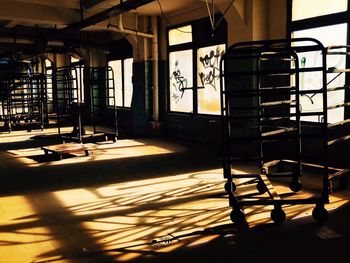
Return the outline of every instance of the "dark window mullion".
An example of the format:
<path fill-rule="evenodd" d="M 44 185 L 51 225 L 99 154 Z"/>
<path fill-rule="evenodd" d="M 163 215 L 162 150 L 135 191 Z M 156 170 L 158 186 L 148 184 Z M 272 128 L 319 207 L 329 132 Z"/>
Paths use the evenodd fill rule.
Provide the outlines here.
<path fill-rule="evenodd" d="M 292 11 L 291 9 L 290 26 L 290 32 L 306 29 L 331 25 L 337 24 L 344 23 L 348 22 L 349 16 L 348 12 L 347 11 L 339 13 L 332 14 L 321 16 L 304 19 L 303 20 L 291 21 L 292 19 Z"/>
<path fill-rule="evenodd" d="M 121 81 L 122 85 L 121 89 L 122 91 L 122 107 L 125 107 L 125 89 L 124 84 L 125 86 L 124 79 L 124 59 L 121 59 Z"/>
<path fill-rule="evenodd" d="M 198 102 L 197 77 L 197 52 L 198 48 L 196 47 L 194 47 L 192 52 L 193 52 L 193 89 L 193 113 L 194 115 L 198 115 Z"/>

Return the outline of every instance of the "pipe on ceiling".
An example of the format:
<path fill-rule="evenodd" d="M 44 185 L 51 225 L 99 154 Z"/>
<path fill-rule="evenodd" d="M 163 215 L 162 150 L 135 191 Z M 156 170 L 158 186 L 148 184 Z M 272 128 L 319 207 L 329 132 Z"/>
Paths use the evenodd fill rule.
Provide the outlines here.
<path fill-rule="evenodd" d="M 117 5 L 107 9 L 101 12 L 86 18 L 80 21 L 71 24 L 60 30 L 63 31 L 77 31 L 85 28 L 89 26 L 94 25 L 107 19 L 111 16 L 114 15 L 119 15 L 147 4 L 156 0 L 129 0 L 124 2 L 122 1 Z"/>

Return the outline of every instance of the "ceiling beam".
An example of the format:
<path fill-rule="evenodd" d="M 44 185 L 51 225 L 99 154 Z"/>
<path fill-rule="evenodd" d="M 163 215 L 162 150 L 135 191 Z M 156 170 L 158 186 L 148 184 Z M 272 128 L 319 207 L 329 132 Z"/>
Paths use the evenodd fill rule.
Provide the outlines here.
<path fill-rule="evenodd" d="M 64 31 L 71 31 L 80 30 L 90 26 L 98 23 L 107 19 L 111 16 L 115 15 L 119 15 L 147 4 L 156 0 L 128 0 L 126 1 L 121 3 L 117 5 L 107 9 L 101 12 L 91 16 L 78 22 L 73 23 L 62 29 Z"/>

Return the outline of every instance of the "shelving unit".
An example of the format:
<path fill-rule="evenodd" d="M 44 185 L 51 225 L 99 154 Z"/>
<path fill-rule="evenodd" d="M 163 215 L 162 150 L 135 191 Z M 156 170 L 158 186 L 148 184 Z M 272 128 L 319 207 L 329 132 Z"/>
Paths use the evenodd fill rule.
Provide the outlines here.
<path fill-rule="evenodd" d="M 82 143 L 82 137 L 84 133 L 82 122 L 81 106 L 82 98 L 82 90 L 79 85 L 77 69 L 76 67 L 58 67 L 54 73 L 55 75 L 55 85 L 54 89 L 55 93 L 55 99 L 57 118 L 58 132 L 62 139 L 65 137 L 76 138 L 78 142 Z M 61 130 L 62 126 L 71 126 L 73 129 L 70 135 L 62 135 Z"/>
<path fill-rule="evenodd" d="M 117 113 L 115 104 L 114 74 L 111 67 L 85 67 L 83 71 L 87 74 L 84 78 L 82 73 L 83 68 L 79 66 L 58 68 L 55 75 L 56 79 L 56 106 L 59 134 L 61 134 L 60 127 L 65 126 L 73 126 L 73 131 L 69 134 L 61 135 L 62 141 L 73 141 L 82 143 L 87 141 L 92 142 L 103 140 L 112 140 L 114 143 L 117 139 L 118 134 L 117 123 Z M 91 126 L 93 130 L 92 133 L 88 133 L 84 127 Z M 83 89 L 88 93 L 84 97 Z M 90 108 L 90 115 L 85 111 Z M 83 88 L 84 83 L 87 88 Z"/>
<path fill-rule="evenodd" d="M 350 46 L 346 45 L 338 45 L 336 46 L 331 46 L 327 47 L 326 52 L 328 65 L 327 66 L 327 74 L 328 78 L 327 87 L 327 94 L 333 94 L 341 91 L 344 98 L 342 101 L 338 101 L 334 103 L 328 103 L 328 115 L 330 115 L 332 110 L 337 109 L 342 109 L 341 114 L 345 117 L 332 123 L 328 123 L 329 135 L 328 142 L 329 152 L 341 151 L 347 156 L 346 149 L 350 149 L 349 139 L 350 141 L 350 102 L 345 100 L 349 96 L 350 86 L 347 84 L 349 80 L 349 75 L 350 69 L 346 65 L 350 57 Z M 347 177 L 350 173 L 350 164 L 348 163 L 330 173 L 330 180 L 338 179 L 339 187 L 345 187 Z M 329 63 L 335 56 L 336 60 L 343 61 L 343 65 L 335 67 Z M 343 79 L 340 85 L 334 82 L 342 77 Z M 332 148 L 336 147 L 340 147 L 336 150 Z"/>
<path fill-rule="evenodd" d="M 1 78 L 1 105 L 2 103 L 1 118 L 5 124 L 6 128 L 9 132 L 13 129 L 22 129 L 24 128 L 30 131 L 35 128 L 43 129 L 47 119 L 47 113 L 46 77 L 42 74 L 17 73 L 19 74 L 10 74 Z"/>
<path fill-rule="evenodd" d="M 116 98 L 114 82 L 114 73 L 112 67 L 95 67 L 90 69 L 90 85 L 91 103 L 92 119 L 93 131 L 95 136 L 101 136 L 108 140 L 116 141 L 118 136 L 117 112 L 116 107 Z"/>
<path fill-rule="evenodd" d="M 325 49 L 319 41 L 309 38 L 298 39 L 245 42 L 235 44 L 229 48 L 222 58 L 221 63 L 221 102 L 223 150 L 223 166 L 224 176 L 226 180 L 225 189 L 229 196 L 229 203 L 232 208 L 231 219 L 234 223 L 240 223 L 245 220 L 244 207 L 253 205 L 272 206 L 271 218 L 274 222 L 279 223 L 285 220 L 286 216 L 283 210 L 283 205 L 308 204 L 315 204 L 313 215 L 316 221 L 324 221 L 327 217 L 328 213 L 324 206 L 328 201 L 329 186 L 328 175 L 328 154 L 327 101 L 326 78 L 326 54 Z M 320 161 L 323 167 L 322 172 L 321 187 L 315 195 L 306 198 L 298 193 L 302 187 L 303 168 L 304 156 L 302 150 L 303 143 L 311 137 L 318 138 L 319 142 Z M 322 99 L 322 109 L 302 113 L 300 98 L 306 95 L 315 93 Z M 300 84 L 301 74 L 320 74 L 322 80 L 321 89 L 301 89 Z M 317 51 L 321 58 L 321 65 L 314 67 L 300 67 L 300 60 L 302 53 Z M 305 133 L 301 121 L 303 117 L 315 117 L 322 120 L 316 131 Z M 284 160 L 288 160 L 293 163 L 288 170 L 274 169 Z M 287 197 L 279 193 L 279 188 L 288 182 L 291 193 Z M 253 172 L 249 173 L 237 172 L 243 163 L 248 164 Z M 255 190 L 251 191 L 251 185 L 255 186 Z"/>

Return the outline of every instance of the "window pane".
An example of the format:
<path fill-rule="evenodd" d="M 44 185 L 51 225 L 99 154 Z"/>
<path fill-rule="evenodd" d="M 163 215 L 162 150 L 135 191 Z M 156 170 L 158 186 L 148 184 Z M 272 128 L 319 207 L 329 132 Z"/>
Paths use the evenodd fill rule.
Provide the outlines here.
<path fill-rule="evenodd" d="M 84 101 L 84 66 L 82 65 L 76 67 L 76 71 L 77 75 L 76 75 L 78 87 L 79 92 L 78 93 L 78 100 L 83 103 Z"/>
<path fill-rule="evenodd" d="M 293 0 L 292 9 L 292 20 L 294 21 L 314 17 L 324 15 L 341 12 L 347 10 L 347 0 L 331 0 L 333 1 L 327 0 Z"/>
<path fill-rule="evenodd" d="M 49 59 L 45 59 L 46 74 L 47 88 L 47 98 L 49 102 L 47 103 L 50 105 L 49 108 L 49 112 L 52 112 L 52 106 L 51 106 L 53 98 L 52 83 L 52 63 Z M 51 69 L 48 69 L 49 68 Z"/>
<path fill-rule="evenodd" d="M 133 68 L 132 69 L 133 63 L 133 59 L 131 58 L 124 60 L 124 106 L 127 107 L 131 107 L 132 98 L 133 92 L 133 86 L 132 82 Z"/>
<path fill-rule="evenodd" d="M 347 25 L 345 24 L 339 24 L 330 26 L 316 28 L 298 31 L 293 32 L 293 37 L 311 37 L 317 39 L 322 42 L 324 46 L 337 45 L 346 45 Z M 303 73 L 300 77 L 300 86 L 301 90 L 316 89 L 321 88 L 321 73 L 315 73 L 311 72 L 309 73 Z M 321 110 L 322 108 L 322 96 L 310 94 L 301 97 L 302 112 Z M 319 52 L 306 52 L 301 54 L 300 60 L 299 62 L 302 67 L 310 67 L 321 66 L 322 59 Z M 338 55 L 327 56 L 327 67 L 345 68 L 345 61 L 344 56 Z M 337 76 L 337 74 L 327 74 L 327 82 L 331 82 L 328 87 L 344 86 L 345 82 L 345 75 L 343 74 Z M 341 90 L 328 93 L 328 105 L 334 105 L 344 101 L 344 91 Z M 344 119 L 344 108 L 339 108 L 328 111 L 328 122 L 333 123 Z M 319 121 L 316 117 L 306 117 L 302 120 Z M 334 81 L 330 81 L 335 77 Z"/>
<path fill-rule="evenodd" d="M 109 61 L 108 64 L 112 69 L 113 70 L 114 78 L 114 84 L 115 96 L 116 106 L 123 106 L 122 101 L 123 101 L 122 96 L 123 96 L 122 91 L 122 67 L 121 60 L 115 60 L 113 61 Z M 113 106 L 113 102 L 111 100 L 109 104 Z"/>
<path fill-rule="evenodd" d="M 225 51 L 225 45 L 224 44 L 220 45 L 212 46 L 197 49 L 197 77 L 198 97 L 198 112 L 208 114 L 220 114 L 220 60 Z"/>
<path fill-rule="evenodd" d="M 169 46 L 186 43 L 191 42 L 192 42 L 192 29 L 191 25 L 186 25 L 188 26 L 185 26 L 174 29 L 169 30 Z"/>
<path fill-rule="evenodd" d="M 170 111 L 187 112 L 193 112 L 193 90 L 191 89 L 193 86 L 193 57 L 192 50 L 185 50 L 183 51 L 169 52 L 169 70 L 170 74 L 169 78 L 170 89 L 169 87 L 170 95 Z"/>

